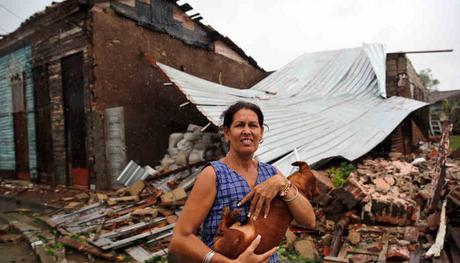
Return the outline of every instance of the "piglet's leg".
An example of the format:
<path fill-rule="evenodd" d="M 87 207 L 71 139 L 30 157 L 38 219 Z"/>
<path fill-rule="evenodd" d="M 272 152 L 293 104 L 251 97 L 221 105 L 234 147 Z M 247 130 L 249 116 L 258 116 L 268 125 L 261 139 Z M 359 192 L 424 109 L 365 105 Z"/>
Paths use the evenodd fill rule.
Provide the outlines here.
<path fill-rule="evenodd" d="M 224 207 L 222 211 L 222 219 L 220 224 L 217 230 L 217 235 L 223 235 L 224 232 L 230 228 L 233 224 L 237 222 L 237 218 L 239 215 L 241 210 L 237 209 L 230 212 L 230 210 L 228 207 Z"/>

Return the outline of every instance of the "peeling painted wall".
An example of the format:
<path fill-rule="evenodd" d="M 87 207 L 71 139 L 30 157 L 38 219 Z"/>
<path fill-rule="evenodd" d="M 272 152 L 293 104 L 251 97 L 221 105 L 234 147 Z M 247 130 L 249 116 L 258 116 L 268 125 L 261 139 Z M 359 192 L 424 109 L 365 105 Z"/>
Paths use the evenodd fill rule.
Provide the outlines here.
<path fill-rule="evenodd" d="M 29 165 L 29 173 L 32 178 L 36 178 L 36 162 L 35 139 L 35 126 L 34 105 L 33 88 L 31 66 L 31 57 L 32 53 L 29 45 L 1 57 L 0 58 L 0 170 L 14 171 L 16 166 L 15 155 L 16 155 L 13 110 L 13 101 L 11 79 L 15 76 L 21 76 L 21 83 L 25 88 L 25 111 L 27 130 L 27 137 Z"/>
<path fill-rule="evenodd" d="M 27 122 L 29 141 L 29 166 L 37 169 L 38 179 L 44 183 L 55 184 L 64 184 L 69 181 L 67 152 L 65 135 L 64 114 L 62 95 L 61 58 L 83 51 L 87 59 L 85 51 L 88 44 L 88 35 L 85 27 L 86 13 L 81 11 L 86 7 L 76 0 L 69 0 L 51 6 L 27 19 L 17 30 L 4 38 L 0 41 L 0 56 L 7 56 L 27 45 L 28 59 L 26 79 L 27 87 L 26 96 L 32 99 L 35 91 L 39 93 L 41 98 L 48 98 L 49 104 L 40 106 L 46 106 L 49 113 L 48 123 L 44 125 L 37 125 L 34 112 L 34 105 L 31 100 L 27 102 Z M 32 72 L 40 66 L 46 73 L 46 77 L 40 81 L 39 89 L 34 90 Z M 43 142 L 41 149 L 37 148 L 35 131 L 35 127 L 41 127 L 40 136 L 47 135 L 41 140 L 53 141 L 43 149 Z M 37 154 L 46 154 L 47 158 L 38 158 L 41 162 L 45 161 L 46 163 L 37 163 Z M 87 70 L 87 60 L 85 61 L 85 70 Z M 89 81 L 85 79 L 85 86 Z M 37 122 L 44 122 L 40 118 Z M 48 86 L 43 89 L 43 85 Z M 89 75 L 86 71 L 85 76 Z"/>

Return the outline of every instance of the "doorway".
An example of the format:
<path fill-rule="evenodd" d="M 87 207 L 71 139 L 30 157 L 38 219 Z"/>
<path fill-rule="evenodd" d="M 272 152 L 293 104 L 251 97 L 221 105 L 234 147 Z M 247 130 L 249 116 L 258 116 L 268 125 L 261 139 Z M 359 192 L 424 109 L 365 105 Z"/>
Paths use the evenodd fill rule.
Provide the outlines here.
<path fill-rule="evenodd" d="M 78 187 L 88 188 L 89 182 L 89 173 L 87 165 L 86 138 L 86 126 L 84 104 L 84 86 L 83 63 L 83 53 L 80 52 L 61 59 L 62 81 L 64 109 L 66 146 L 68 167 L 70 174 L 70 179 L 68 176 L 66 184 Z"/>

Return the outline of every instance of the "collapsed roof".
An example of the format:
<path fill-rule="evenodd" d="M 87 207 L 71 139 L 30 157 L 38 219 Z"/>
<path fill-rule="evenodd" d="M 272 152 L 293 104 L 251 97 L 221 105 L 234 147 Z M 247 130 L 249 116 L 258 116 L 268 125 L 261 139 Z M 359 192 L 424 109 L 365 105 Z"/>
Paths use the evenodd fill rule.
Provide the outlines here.
<path fill-rule="evenodd" d="M 422 102 L 397 96 L 386 98 L 385 89 L 385 68 L 386 54 L 382 44 L 364 44 L 362 47 L 304 54 L 245 91 L 207 81 L 159 63 L 160 67 L 170 79 L 198 109 L 206 117 L 215 125 L 221 125 L 220 115 L 230 105 L 240 100 L 248 101 L 259 105 L 263 112 L 268 126 L 264 134 L 264 141 L 256 153 L 256 158 L 265 162 L 273 162 L 285 175 L 291 172 L 291 163 L 297 160 L 303 160 L 313 165 L 333 157 L 342 157 L 351 161 L 357 159 L 371 150 L 388 136 L 408 114 L 428 104 Z"/>

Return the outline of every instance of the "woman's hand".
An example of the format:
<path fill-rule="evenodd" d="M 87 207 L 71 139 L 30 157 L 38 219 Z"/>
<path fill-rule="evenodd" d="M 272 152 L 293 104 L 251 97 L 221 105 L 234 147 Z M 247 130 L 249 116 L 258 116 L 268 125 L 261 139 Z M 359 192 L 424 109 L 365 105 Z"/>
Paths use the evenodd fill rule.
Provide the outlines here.
<path fill-rule="evenodd" d="M 235 260 L 232 262 L 238 263 L 242 262 L 244 263 L 248 262 L 249 263 L 268 262 L 269 258 L 276 252 L 277 248 L 278 247 L 275 247 L 268 251 L 262 254 L 258 255 L 254 253 L 255 250 L 259 244 L 261 240 L 261 236 L 259 234 L 252 242 L 246 250 Z"/>
<path fill-rule="evenodd" d="M 240 206 L 252 199 L 251 205 L 249 210 L 248 217 L 252 217 L 253 220 L 256 220 L 264 208 L 264 218 L 268 217 L 271 202 L 276 196 L 279 192 L 284 184 L 286 180 L 284 176 L 279 173 L 271 177 L 262 183 L 254 187 L 252 191 L 243 198 L 238 205 Z"/>

